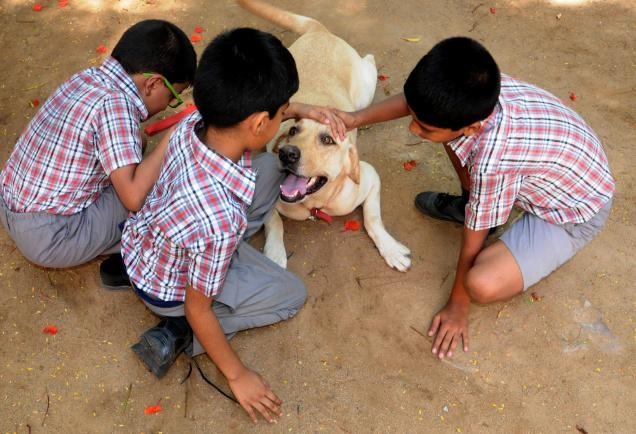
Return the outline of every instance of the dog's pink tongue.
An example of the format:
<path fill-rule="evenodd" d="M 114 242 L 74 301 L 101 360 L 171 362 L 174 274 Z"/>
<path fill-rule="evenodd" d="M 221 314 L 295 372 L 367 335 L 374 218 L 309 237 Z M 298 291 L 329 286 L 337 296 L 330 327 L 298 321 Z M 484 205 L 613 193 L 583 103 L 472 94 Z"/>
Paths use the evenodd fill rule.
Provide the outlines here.
<path fill-rule="evenodd" d="M 280 187 L 282 192 L 285 196 L 293 196 L 298 192 L 303 195 L 307 194 L 306 193 L 307 187 L 307 178 L 297 176 L 293 174 L 288 174 L 288 175 L 283 182 Z"/>

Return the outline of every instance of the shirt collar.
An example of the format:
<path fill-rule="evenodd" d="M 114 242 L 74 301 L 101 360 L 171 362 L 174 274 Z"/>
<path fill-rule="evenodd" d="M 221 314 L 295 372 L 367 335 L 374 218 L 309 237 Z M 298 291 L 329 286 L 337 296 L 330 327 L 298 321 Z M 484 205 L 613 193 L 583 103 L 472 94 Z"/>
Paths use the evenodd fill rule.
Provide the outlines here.
<path fill-rule="evenodd" d="M 198 124 L 200 117 L 199 113 L 195 112 L 189 125 L 188 132 L 190 136 L 193 152 L 194 157 L 203 169 L 229 190 L 241 200 L 249 206 L 252 202 L 255 189 L 256 175 L 256 171 L 252 169 L 252 159 L 250 151 L 246 151 L 242 156 L 240 160 L 236 163 L 214 151 L 201 142 L 196 133 Z"/>
<path fill-rule="evenodd" d="M 113 81 L 115 85 L 131 98 L 139 113 L 141 120 L 145 120 L 148 116 L 148 110 L 131 76 L 127 73 L 119 62 L 110 55 L 98 69 L 105 75 Z"/>
<path fill-rule="evenodd" d="M 483 121 L 480 130 L 471 136 L 461 136 L 447 143 L 461 162 L 462 166 L 466 166 L 469 162 L 471 158 L 477 151 L 476 146 L 480 143 L 494 131 L 498 130 L 501 131 L 506 128 L 497 128 L 497 126 L 504 126 L 505 115 L 507 111 L 505 102 L 500 95 L 498 102 L 490 115 Z"/>

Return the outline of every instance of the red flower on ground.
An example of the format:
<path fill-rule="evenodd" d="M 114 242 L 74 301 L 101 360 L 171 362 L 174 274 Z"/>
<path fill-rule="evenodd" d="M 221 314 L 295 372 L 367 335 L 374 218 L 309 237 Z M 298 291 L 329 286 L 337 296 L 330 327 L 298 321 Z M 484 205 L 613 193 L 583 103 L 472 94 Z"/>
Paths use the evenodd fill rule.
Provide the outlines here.
<path fill-rule="evenodd" d="M 58 6 L 59 8 L 63 8 L 67 6 L 68 4 L 68 0 L 58 0 Z"/>
<path fill-rule="evenodd" d="M 489 10 L 491 14 L 496 14 L 496 8 L 494 7 L 490 7 Z"/>
<path fill-rule="evenodd" d="M 43 333 L 53 335 L 57 334 L 59 330 L 55 325 L 49 324 L 44 327 L 42 331 Z"/>
<path fill-rule="evenodd" d="M 96 52 L 100 54 L 103 54 L 107 52 L 108 50 L 106 46 L 102 44 L 101 44 L 96 47 Z"/>
<path fill-rule="evenodd" d="M 344 225 L 345 231 L 358 231 L 360 228 L 360 222 L 356 220 L 348 220 L 344 222 Z"/>
<path fill-rule="evenodd" d="M 204 32 L 204 28 L 201 26 L 197 26 L 194 28 L 194 32 L 197 33 L 202 33 Z"/>
<path fill-rule="evenodd" d="M 573 91 L 569 93 L 569 97 L 571 101 L 576 101 L 577 97 L 575 93 L 575 91 L 574 93 Z"/>
<path fill-rule="evenodd" d="M 410 160 L 405 162 L 404 161 L 403 166 L 404 170 L 409 171 L 410 171 L 417 166 L 417 162 L 414 160 Z"/>
<path fill-rule="evenodd" d="M 39 106 L 39 101 L 38 99 L 34 99 L 29 102 L 29 105 L 34 108 Z"/>
<path fill-rule="evenodd" d="M 144 414 L 147 415 L 154 414 L 158 413 L 162 411 L 162 409 L 161 405 L 157 404 L 158 405 L 150 406 L 146 407 L 144 410 Z"/>
<path fill-rule="evenodd" d="M 198 34 L 194 34 L 190 36 L 190 40 L 195 43 L 198 42 L 200 42 L 202 39 L 201 35 Z"/>
<path fill-rule="evenodd" d="M 36 12 L 38 12 L 42 10 L 43 9 L 43 5 L 41 3 L 37 3 L 33 5 L 32 10 Z"/>
<path fill-rule="evenodd" d="M 391 77 L 384 75 L 380 74 L 379 76 L 378 74 L 378 80 L 381 81 L 385 81 L 389 79 Z"/>

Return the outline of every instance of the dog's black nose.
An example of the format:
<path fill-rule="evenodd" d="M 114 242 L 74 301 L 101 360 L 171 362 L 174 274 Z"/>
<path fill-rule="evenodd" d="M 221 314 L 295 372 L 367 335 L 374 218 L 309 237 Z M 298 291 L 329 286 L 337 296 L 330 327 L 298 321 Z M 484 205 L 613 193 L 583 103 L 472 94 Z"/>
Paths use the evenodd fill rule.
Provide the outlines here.
<path fill-rule="evenodd" d="M 300 154 L 300 149 L 295 146 L 290 145 L 286 145 L 279 148 L 279 158 L 282 163 L 286 165 L 292 165 L 298 162 L 300 158 L 301 152 Z"/>

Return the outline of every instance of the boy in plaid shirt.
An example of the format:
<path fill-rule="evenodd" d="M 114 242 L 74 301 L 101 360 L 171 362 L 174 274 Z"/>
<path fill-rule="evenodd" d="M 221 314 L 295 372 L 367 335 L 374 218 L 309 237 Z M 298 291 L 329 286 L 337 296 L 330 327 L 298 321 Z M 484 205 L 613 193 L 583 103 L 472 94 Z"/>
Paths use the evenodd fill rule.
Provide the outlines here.
<path fill-rule="evenodd" d="M 473 39 L 457 37 L 441 41 L 423 57 L 410 74 L 404 86 L 404 92 L 359 112 L 352 113 L 336 112 L 349 128 L 411 115 L 410 131 L 417 136 L 443 145 L 461 181 L 462 196 L 428 191 L 417 195 L 415 205 L 423 213 L 434 218 L 463 224 L 464 232 L 454 282 L 448 302 L 433 318 L 428 334 L 435 337 L 431 350 L 440 358 L 451 357 L 461 340 L 464 351 L 468 351 L 468 314 L 471 301 L 486 303 L 505 300 L 526 290 L 567 261 L 602 229 L 608 219 L 615 187 L 606 156 L 599 139 L 581 117 L 548 92 L 500 73 L 497 65 L 486 49 Z M 514 205 L 527 212 L 495 242 L 487 247 L 483 244 L 490 230 L 506 222 Z"/>
<path fill-rule="evenodd" d="M 162 377 L 184 348 L 192 356 L 206 352 L 226 378 L 233 393 L 254 422 L 258 413 L 272 423 L 272 415 L 281 415 L 281 401 L 259 375 L 245 367 L 227 341 L 238 331 L 267 325 L 293 317 L 306 301 L 306 290 L 299 278 L 277 265 L 249 244 L 246 240 L 259 229 L 270 215 L 278 199 L 284 174 L 278 170 L 277 160 L 270 152 L 253 156 L 251 152 L 262 150 L 278 131 L 282 119 L 293 117 L 309 117 L 325 122 L 323 115 L 329 110 L 288 102 L 298 88 L 298 77 L 294 60 L 289 52 L 273 35 L 245 27 L 221 34 L 211 42 L 202 55 L 194 84 L 194 98 L 198 111 L 183 120 L 172 134 L 158 181 L 139 212 L 129 217 L 122 234 L 122 252 L 127 272 L 138 295 L 151 310 L 163 318 L 157 326 L 145 332 L 133 349 L 157 376 Z M 340 134 L 344 134 L 344 125 L 340 123 Z"/>
<path fill-rule="evenodd" d="M 84 263 L 102 254 L 119 253 L 121 232 L 120 225 L 126 219 L 128 212 L 139 210 L 158 175 L 167 140 L 162 141 L 150 154 L 143 158 L 140 122 L 170 106 L 174 107 L 182 101 L 179 94 L 193 81 L 196 68 L 196 54 L 187 36 L 173 24 L 159 20 L 146 20 L 133 25 L 121 36 L 112 53 L 99 68 L 91 68 L 74 75 L 57 89 L 43 105 L 18 139 L 15 148 L 0 175 L 0 220 L 18 248 L 29 261 L 47 267 L 69 267 Z"/>

